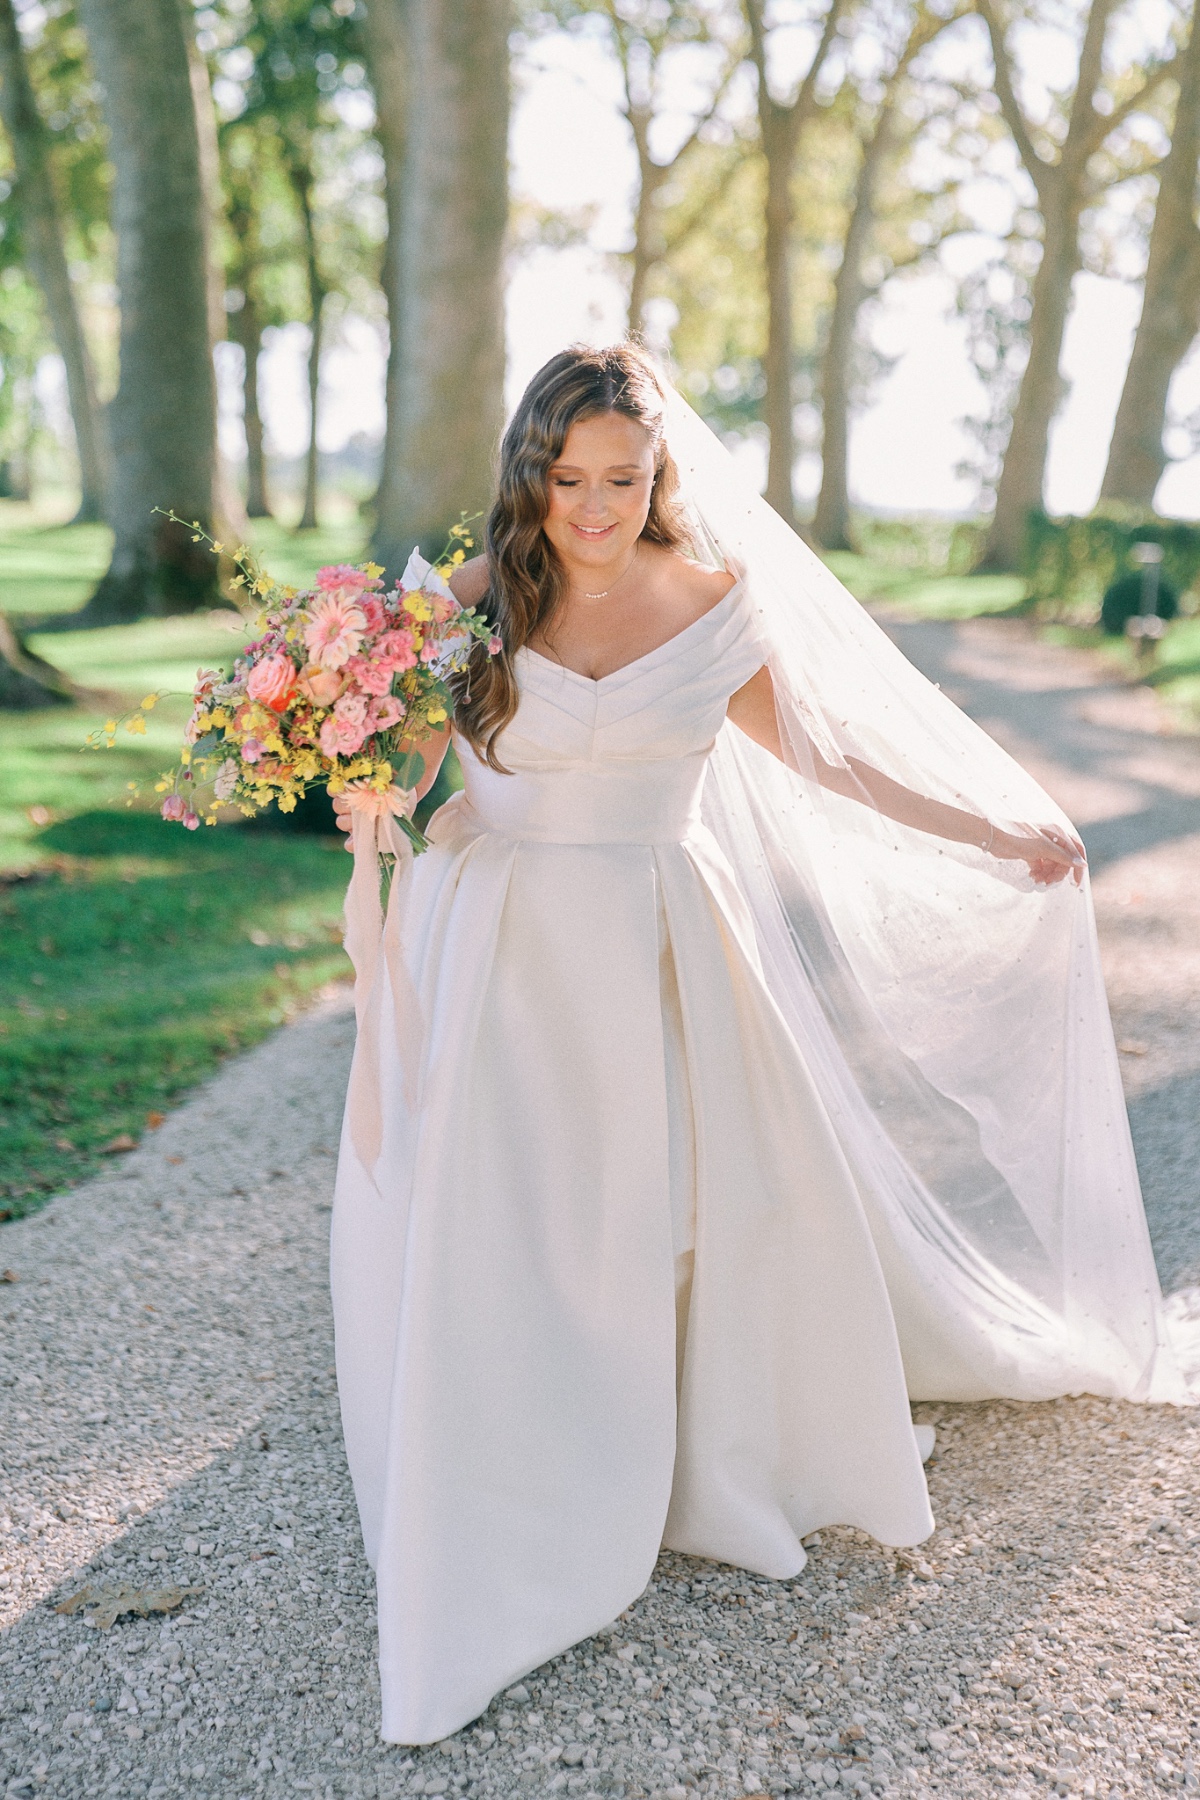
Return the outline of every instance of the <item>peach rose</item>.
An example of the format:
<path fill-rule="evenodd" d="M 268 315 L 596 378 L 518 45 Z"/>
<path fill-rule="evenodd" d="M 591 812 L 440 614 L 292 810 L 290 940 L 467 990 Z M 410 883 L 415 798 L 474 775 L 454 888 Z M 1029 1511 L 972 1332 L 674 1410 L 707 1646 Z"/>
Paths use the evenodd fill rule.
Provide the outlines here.
<path fill-rule="evenodd" d="M 280 652 L 265 658 L 251 670 L 247 683 L 247 694 L 251 699 L 264 705 L 278 714 L 286 710 L 297 690 L 296 671 L 290 658 Z"/>
<path fill-rule="evenodd" d="M 299 691 L 317 706 L 328 707 L 339 697 L 343 683 L 343 676 L 337 671 L 321 669 L 317 664 L 309 664 L 302 672 L 298 682 Z"/>

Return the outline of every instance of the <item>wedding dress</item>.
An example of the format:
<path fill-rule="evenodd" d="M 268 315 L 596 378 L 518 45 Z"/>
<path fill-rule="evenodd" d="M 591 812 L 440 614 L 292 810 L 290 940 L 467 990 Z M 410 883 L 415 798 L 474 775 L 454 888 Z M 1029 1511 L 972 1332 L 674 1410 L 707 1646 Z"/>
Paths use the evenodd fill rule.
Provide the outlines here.
<path fill-rule="evenodd" d="M 377 839 L 357 824 L 348 924 L 359 1024 L 333 1214 L 332 1271 L 341 1411 L 367 1554 L 377 1576 L 384 1739 L 434 1742 L 477 1716 L 497 1691 L 615 1617 L 642 1591 L 661 1545 L 786 1579 L 803 1568 L 805 1533 L 838 1522 L 895 1545 L 918 1543 L 933 1527 L 907 1400 L 1094 1393 L 1179 1401 L 1194 1397 L 1172 1347 L 1145 1230 L 1085 884 L 1043 889 L 980 850 L 925 837 L 817 784 L 812 759 L 858 756 L 912 788 L 1002 823 L 1062 818 L 1029 778 L 898 655 L 870 619 L 740 478 L 726 452 L 675 395 L 668 433 L 701 542 L 740 578 L 713 610 L 660 648 L 595 682 L 523 648 L 514 659 L 521 705 L 497 745 L 504 775 L 458 744 L 466 787 L 430 823 L 431 849 L 415 861 L 385 818 L 378 841 L 398 857 L 385 920 L 379 921 Z M 788 767 L 725 722 L 728 699 L 765 661 L 772 668 Z"/>
<path fill-rule="evenodd" d="M 853 1178 L 798 1049 L 763 981 L 752 925 L 731 869 L 700 817 L 700 790 L 729 697 L 764 661 L 742 584 L 670 643 L 596 683 L 525 650 L 517 655 L 521 706 L 497 748 L 511 775 L 496 774 L 460 745 L 466 790 L 438 812 L 404 901 L 401 1012 L 383 1024 L 378 1080 L 389 1095 L 373 1185 L 348 1139 L 336 1210 L 333 1263 L 339 1376 L 351 1468 L 379 1592 L 384 1738 L 410 1742 L 438 1739 L 479 1713 L 498 1689 L 614 1618 L 646 1585 L 661 1544 L 787 1578 L 804 1567 L 800 1537 L 823 1524 L 850 1523 L 891 1544 L 915 1544 L 933 1529 L 886 1289 Z"/>

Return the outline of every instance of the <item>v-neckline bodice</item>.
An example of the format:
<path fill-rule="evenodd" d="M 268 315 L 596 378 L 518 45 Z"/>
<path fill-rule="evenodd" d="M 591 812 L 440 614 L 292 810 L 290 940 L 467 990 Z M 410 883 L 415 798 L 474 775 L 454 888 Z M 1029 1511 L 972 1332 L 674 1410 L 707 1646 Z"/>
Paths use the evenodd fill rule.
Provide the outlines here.
<path fill-rule="evenodd" d="M 699 617 L 654 648 L 598 678 L 588 676 L 533 649 L 527 644 L 522 646 L 518 654 L 532 659 L 548 669 L 569 677 L 590 689 L 599 690 L 619 677 L 638 672 L 663 658 L 666 653 L 682 647 L 684 640 L 723 611 L 742 592 L 744 580 L 740 577 L 719 601 Z"/>

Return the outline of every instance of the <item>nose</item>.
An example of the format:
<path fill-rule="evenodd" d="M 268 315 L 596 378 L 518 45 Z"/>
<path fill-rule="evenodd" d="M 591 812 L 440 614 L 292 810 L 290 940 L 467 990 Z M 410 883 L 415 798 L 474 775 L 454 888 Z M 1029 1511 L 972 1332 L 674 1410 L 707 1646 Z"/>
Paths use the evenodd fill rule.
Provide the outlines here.
<path fill-rule="evenodd" d="M 588 517 L 599 517 L 607 511 L 607 502 L 602 482 L 588 482 L 585 487 L 578 503 L 578 511 Z"/>

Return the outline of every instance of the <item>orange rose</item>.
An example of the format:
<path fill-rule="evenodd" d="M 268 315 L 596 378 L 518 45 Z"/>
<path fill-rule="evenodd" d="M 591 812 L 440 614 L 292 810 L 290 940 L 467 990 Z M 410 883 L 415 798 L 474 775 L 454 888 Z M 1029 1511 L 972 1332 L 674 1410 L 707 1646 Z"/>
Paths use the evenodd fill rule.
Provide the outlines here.
<path fill-rule="evenodd" d="M 251 699 L 268 707 L 277 713 L 285 711 L 296 693 L 297 687 L 296 671 L 290 658 L 281 653 L 274 653 L 255 665 L 247 681 L 247 694 Z"/>

